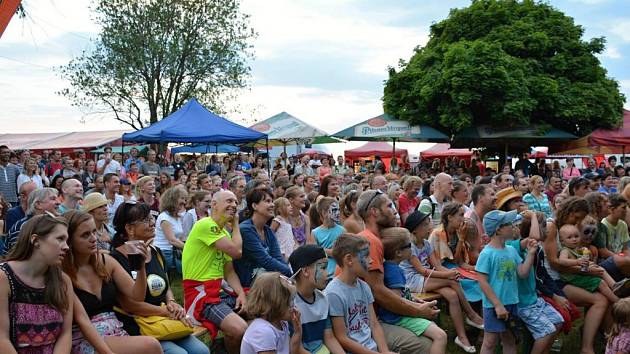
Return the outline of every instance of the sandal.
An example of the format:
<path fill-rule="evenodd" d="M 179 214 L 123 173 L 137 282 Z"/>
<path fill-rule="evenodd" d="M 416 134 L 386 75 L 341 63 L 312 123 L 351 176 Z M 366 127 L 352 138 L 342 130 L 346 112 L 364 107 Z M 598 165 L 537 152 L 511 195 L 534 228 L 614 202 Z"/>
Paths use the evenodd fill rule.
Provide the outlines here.
<path fill-rule="evenodd" d="M 476 353 L 476 349 L 473 345 L 467 346 L 466 346 L 460 341 L 459 337 L 456 337 L 454 341 L 454 343 L 464 350 L 467 353 Z"/>

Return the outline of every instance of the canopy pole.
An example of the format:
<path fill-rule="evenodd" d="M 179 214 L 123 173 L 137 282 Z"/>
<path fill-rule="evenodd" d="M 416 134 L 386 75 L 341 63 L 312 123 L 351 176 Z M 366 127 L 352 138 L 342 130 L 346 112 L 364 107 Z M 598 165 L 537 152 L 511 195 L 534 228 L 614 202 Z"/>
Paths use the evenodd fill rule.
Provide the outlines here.
<path fill-rule="evenodd" d="M 267 168 L 269 176 L 271 176 L 270 162 L 269 145 L 269 140 L 267 135 L 266 139 L 266 143 L 267 159 L 268 164 Z"/>
<path fill-rule="evenodd" d="M 621 164 L 625 169 L 625 145 L 622 145 L 622 162 L 621 160 L 622 164 Z"/>
<path fill-rule="evenodd" d="M 505 146 L 505 151 L 504 149 L 505 157 L 505 164 L 508 164 L 508 143 L 506 143 Z M 502 169 L 502 167 L 499 168 Z"/>

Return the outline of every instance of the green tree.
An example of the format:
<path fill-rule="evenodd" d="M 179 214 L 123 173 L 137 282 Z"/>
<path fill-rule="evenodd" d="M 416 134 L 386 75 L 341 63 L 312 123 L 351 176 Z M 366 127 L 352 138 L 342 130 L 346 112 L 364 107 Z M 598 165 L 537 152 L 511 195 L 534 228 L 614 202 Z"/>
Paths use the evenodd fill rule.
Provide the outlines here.
<path fill-rule="evenodd" d="M 72 60 L 60 69 L 62 76 L 70 81 L 70 86 L 59 93 L 71 99 L 73 105 L 87 109 L 94 113 L 105 114 L 136 129 L 140 129 L 172 113 L 192 97 L 196 97 L 214 111 L 222 114 L 225 100 L 238 89 L 246 86 L 250 71 L 247 61 L 253 56 L 250 41 L 257 35 L 249 26 L 249 17 L 239 11 L 239 0 L 150 0 L 146 1 L 112 0 L 95 0 L 94 7 L 97 22 L 102 29 L 91 50 Z"/>
<path fill-rule="evenodd" d="M 619 92 L 619 84 L 609 77 L 596 56 L 605 49 L 605 38 L 596 38 L 586 41 L 582 39 L 584 30 L 569 17 L 545 3 L 528 0 L 475 0 L 468 8 L 451 10 L 448 18 L 431 26 L 429 40 L 425 47 L 417 47 L 409 62 L 401 60 L 398 69 L 390 68 L 383 99 L 385 112 L 415 123 L 425 123 L 455 134 L 466 127 L 487 124 L 504 128 L 527 126 L 534 124 L 551 125 L 579 136 L 587 134 L 597 127 L 608 128 L 620 123 L 625 96 Z"/>

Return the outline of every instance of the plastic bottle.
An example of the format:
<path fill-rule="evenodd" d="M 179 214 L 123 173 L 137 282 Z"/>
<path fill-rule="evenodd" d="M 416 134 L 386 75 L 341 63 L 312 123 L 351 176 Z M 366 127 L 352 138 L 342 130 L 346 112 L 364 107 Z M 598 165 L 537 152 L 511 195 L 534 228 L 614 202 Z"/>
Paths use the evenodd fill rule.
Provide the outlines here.
<path fill-rule="evenodd" d="M 587 247 L 583 247 L 581 253 L 581 259 L 584 260 L 584 259 L 588 261 L 590 260 L 590 255 L 591 255 L 590 251 Z M 581 266 L 581 271 L 583 272 L 587 272 L 588 270 L 588 264 Z"/>

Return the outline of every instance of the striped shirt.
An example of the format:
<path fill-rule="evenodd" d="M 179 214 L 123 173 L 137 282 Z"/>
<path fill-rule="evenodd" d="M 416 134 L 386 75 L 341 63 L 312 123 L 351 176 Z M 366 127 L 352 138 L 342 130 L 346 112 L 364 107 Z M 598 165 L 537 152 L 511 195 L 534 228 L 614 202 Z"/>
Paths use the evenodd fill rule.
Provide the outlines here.
<path fill-rule="evenodd" d="M 20 175 L 20 171 L 18 167 L 13 164 L 9 163 L 5 166 L 0 164 L 0 192 L 5 198 L 9 202 L 14 204 L 18 202 L 17 183 L 18 176 Z"/>
<path fill-rule="evenodd" d="M 529 210 L 539 211 L 544 213 L 546 218 L 548 219 L 553 217 L 553 215 L 549 201 L 547 195 L 543 192 L 540 199 L 536 198 L 533 194 L 529 193 L 523 196 L 523 202 L 527 203 Z"/>

